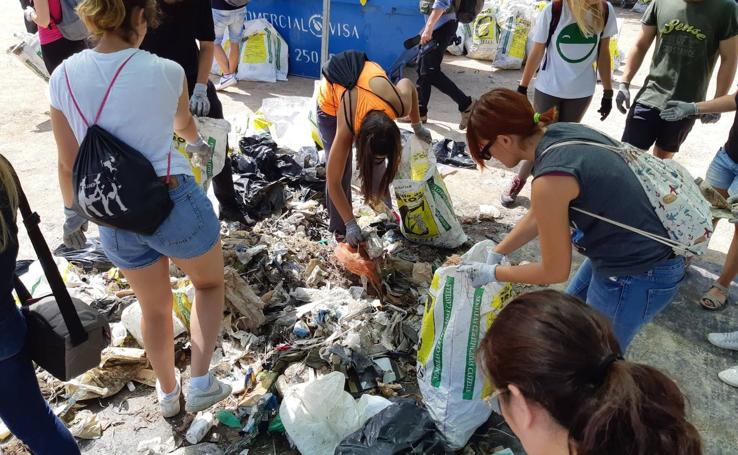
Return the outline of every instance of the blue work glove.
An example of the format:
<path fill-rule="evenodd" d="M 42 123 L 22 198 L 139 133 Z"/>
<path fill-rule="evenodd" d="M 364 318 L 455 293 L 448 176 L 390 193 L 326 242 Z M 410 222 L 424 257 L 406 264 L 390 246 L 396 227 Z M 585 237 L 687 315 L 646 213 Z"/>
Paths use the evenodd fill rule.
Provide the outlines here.
<path fill-rule="evenodd" d="M 364 240 L 365 242 L 365 237 L 361 229 L 353 218 L 345 224 L 346 228 L 345 241 L 353 247 L 358 247 Z"/>
<path fill-rule="evenodd" d="M 198 133 L 198 138 L 196 142 L 192 144 L 187 144 L 185 149 L 190 159 L 191 163 L 195 166 L 205 169 L 209 161 L 212 157 L 213 151 L 209 144 L 205 142 L 203 138 Z"/>
<path fill-rule="evenodd" d="M 64 209 L 65 221 L 63 225 L 63 242 L 66 247 L 77 250 L 85 248 L 86 243 L 86 237 L 84 233 L 88 228 L 89 224 L 88 220 L 83 217 L 73 210 L 66 207 Z"/>
<path fill-rule="evenodd" d="M 422 123 L 413 123 L 411 126 L 416 136 L 419 139 L 429 144 L 432 143 L 432 137 L 431 133 L 428 129 L 424 127 Z"/>
<path fill-rule="evenodd" d="M 679 101 L 668 101 L 665 109 L 661 111 L 660 116 L 663 120 L 670 121 L 679 121 L 698 114 L 698 109 L 696 103 L 690 103 Z"/>
<path fill-rule="evenodd" d="M 496 272 L 497 264 L 491 265 L 484 263 L 473 263 L 459 266 L 457 270 L 460 272 L 468 274 L 474 288 L 479 288 L 497 281 L 496 276 Z"/>
<path fill-rule="evenodd" d="M 630 98 L 629 83 L 621 82 L 619 85 L 618 91 L 616 97 L 616 104 L 618 109 L 621 113 L 625 114 L 630 107 Z"/>
<path fill-rule="evenodd" d="M 708 124 L 717 123 L 720 119 L 722 114 L 718 113 L 707 113 L 705 114 L 701 114 L 700 119 L 703 124 Z"/>
<path fill-rule="evenodd" d="M 197 83 L 195 87 L 189 103 L 189 107 L 192 114 L 200 117 L 208 115 L 210 110 L 210 103 L 207 97 L 207 84 Z"/>
<path fill-rule="evenodd" d="M 493 250 L 490 250 L 487 255 L 486 264 L 491 265 L 496 265 L 500 264 L 507 259 L 505 255 L 498 253 Z"/>

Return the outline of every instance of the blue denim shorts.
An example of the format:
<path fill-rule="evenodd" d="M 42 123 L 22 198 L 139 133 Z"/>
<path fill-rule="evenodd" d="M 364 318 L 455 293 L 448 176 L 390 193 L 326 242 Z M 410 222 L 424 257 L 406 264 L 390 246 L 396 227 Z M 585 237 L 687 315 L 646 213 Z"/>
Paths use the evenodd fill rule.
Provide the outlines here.
<path fill-rule="evenodd" d="M 111 262 L 121 269 L 138 269 L 151 265 L 162 257 L 189 259 L 203 255 L 215 246 L 219 239 L 220 231 L 220 224 L 211 203 L 200 186 L 196 184 L 194 177 L 187 175 L 178 175 L 170 177 L 177 180 L 178 186 L 168 192 L 175 206 L 170 214 L 152 235 L 142 235 L 129 231 L 101 226 L 99 228 L 102 247 Z"/>
<path fill-rule="evenodd" d="M 235 10 L 222 10 L 212 9 L 214 23 L 215 39 L 215 43 L 222 43 L 225 35 L 225 30 L 228 29 L 228 39 L 232 42 L 240 42 L 242 36 L 243 26 L 245 21 L 246 11 L 246 6 Z"/>
<path fill-rule="evenodd" d="M 706 182 L 715 188 L 728 190 L 729 197 L 738 194 L 738 165 L 727 153 L 722 146 L 713 159 L 707 171 L 706 178 Z"/>

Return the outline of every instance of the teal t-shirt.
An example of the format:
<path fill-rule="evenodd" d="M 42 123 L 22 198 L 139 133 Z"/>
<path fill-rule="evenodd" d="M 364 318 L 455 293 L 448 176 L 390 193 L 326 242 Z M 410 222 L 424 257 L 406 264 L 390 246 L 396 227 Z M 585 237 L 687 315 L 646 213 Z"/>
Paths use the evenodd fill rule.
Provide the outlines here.
<path fill-rule="evenodd" d="M 643 24 L 657 27 L 656 45 L 649 74 L 644 85 L 637 98 L 639 103 L 662 110 L 670 99 L 688 102 L 699 102 L 705 100 L 707 90 L 718 55 L 720 42 L 738 34 L 738 7 L 735 0 L 708 0 L 688 2 L 684 0 L 653 0 L 641 19 Z"/>

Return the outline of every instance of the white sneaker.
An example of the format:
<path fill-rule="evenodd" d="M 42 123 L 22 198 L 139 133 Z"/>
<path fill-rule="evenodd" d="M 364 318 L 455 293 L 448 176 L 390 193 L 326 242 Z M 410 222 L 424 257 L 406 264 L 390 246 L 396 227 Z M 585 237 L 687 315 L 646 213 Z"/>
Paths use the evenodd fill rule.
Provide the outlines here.
<path fill-rule="evenodd" d="M 216 90 L 220 91 L 237 84 L 237 80 L 234 74 L 224 74 L 219 81 L 215 86 Z"/>
<path fill-rule="evenodd" d="M 204 391 L 190 385 L 186 398 L 186 403 L 185 410 L 190 413 L 198 412 L 207 409 L 230 395 L 232 390 L 231 386 L 220 381 L 213 376 L 210 372 L 210 388 Z"/>
<path fill-rule="evenodd" d="M 725 349 L 734 350 L 738 350 L 738 330 L 733 332 L 719 333 L 712 333 L 708 334 L 708 338 L 709 342 L 718 347 Z"/>
<path fill-rule="evenodd" d="M 175 372 L 176 384 L 175 393 L 167 394 L 162 391 L 158 379 L 156 382 L 156 391 L 160 409 L 164 418 L 168 418 L 173 417 L 180 413 L 180 407 L 181 385 L 180 373 L 177 369 Z"/>
<path fill-rule="evenodd" d="M 734 366 L 723 371 L 718 374 L 718 376 L 722 381 L 731 386 L 738 388 L 738 366 Z"/>

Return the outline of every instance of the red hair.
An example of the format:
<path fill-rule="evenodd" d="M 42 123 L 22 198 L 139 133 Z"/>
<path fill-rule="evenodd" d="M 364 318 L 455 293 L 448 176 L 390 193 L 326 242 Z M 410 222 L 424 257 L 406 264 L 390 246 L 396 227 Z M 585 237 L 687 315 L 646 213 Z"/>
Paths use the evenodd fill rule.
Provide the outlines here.
<path fill-rule="evenodd" d="M 498 88 L 485 93 L 474 105 L 470 114 L 467 132 L 467 140 L 471 156 L 483 169 L 485 158 L 481 156 L 482 149 L 480 145 L 483 141 L 493 142 L 498 135 L 516 135 L 526 138 L 540 131 L 542 127 L 556 120 L 557 114 L 556 107 L 541 114 L 536 123 L 536 113 L 525 95 L 509 89 Z"/>

